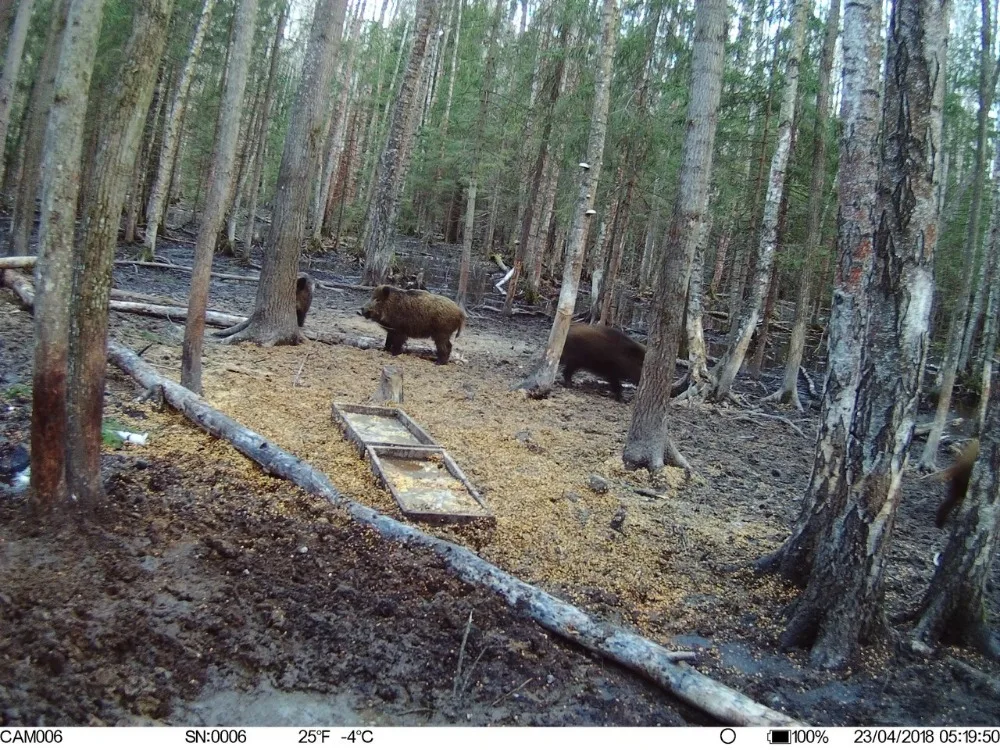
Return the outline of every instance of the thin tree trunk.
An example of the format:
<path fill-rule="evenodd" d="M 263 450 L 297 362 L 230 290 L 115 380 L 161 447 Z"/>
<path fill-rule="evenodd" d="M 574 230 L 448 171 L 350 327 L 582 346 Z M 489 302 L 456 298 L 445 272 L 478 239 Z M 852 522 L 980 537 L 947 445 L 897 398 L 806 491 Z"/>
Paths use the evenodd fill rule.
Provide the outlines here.
<path fill-rule="evenodd" d="M 723 0 L 705 0 L 697 4 L 691 80 L 691 98 L 688 105 L 678 192 L 663 250 L 664 266 L 656 289 L 646 354 L 623 455 L 626 465 L 635 468 L 644 467 L 658 473 L 667 457 L 672 464 L 691 468 L 669 438 L 667 420 L 669 403 L 693 258 L 698 244 L 703 242 L 724 63 L 723 57 L 727 23 L 727 3 Z"/>
<path fill-rule="evenodd" d="M 197 393 L 202 393 L 201 372 L 203 340 L 210 285 L 210 277 L 214 248 L 231 198 L 237 143 L 257 12 L 258 0 L 240 0 L 236 10 L 225 89 L 220 105 L 220 124 L 211 167 L 209 191 L 195 246 L 187 319 L 182 350 L 181 385 Z"/>
<path fill-rule="evenodd" d="M 738 320 L 733 320 L 733 334 L 726 352 L 711 373 L 715 381 L 707 395 L 717 400 L 728 397 L 736 376 L 743 364 L 750 341 L 757 324 L 772 269 L 776 250 L 779 208 L 785 188 L 788 160 L 792 142 L 800 63 L 804 45 L 806 19 L 810 16 L 811 0 L 796 0 L 791 23 L 791 46 L 785 72 L 785 87 L 779 113 L 777 146 L 771 162 L 754 283 L 747 301 L 742 307 Z"/>
<path fill-rule="evenodd" d="M 101 126 L 91 181 L 87 187 L 74 276 L 70 362 L 68 475 L 70 494 L 81 508 L 94 508 L 104 501 L 100 458 L 109 296 L 113 258 L 122 208 L 129 178 L 155 85 L 157 71 L 166 40 L 173 0 L 144 0 L 136 11 L 132 33 L 123 55 L 124 64 Z"/>
<path fill-rule="evenodd" d="M 418 0 L 413 43 L 400 89 L 393 108 L 391 124 L 379 159 L 375 177 L 375 191 L 369 204 L 362 247 L 366 256 L 362 283 L 375 285 L 383 282 L 388 274 L 392 251 L 391 236 L 395 228 L 401 193 L 408 169 L 418 97 L 421 69 L 427 50 L 429 32 L 436 14 L 436 0 Z"/>
<path fill-rule="evenodd" d="M 103 13 L 103 0 L 72 0 L 69 6 L 53 88 L 52 104 L 45 129 L 43 177 L 38 257 L 35 270 L 34 329 L 35 336 L 31 444 L 32 469 L 31 478 L 32 501 L 36 511 L 47 513 L 60 511 L 69 499 L 67 469 L 69 351 L 71 320 L 70 315 L 73 279 L 73 246 L 87 100 Z"/>
<path fill-rule="evenodd" d="M 821 241 L 821 209 L 826 169 L 826 134 L 831 95 L 830 82 L 834 53 L 839 30 L 840 0 L 832 0 L 826 23 L 826 30 L 819 72 L 816 109 L 813 130 L 813 150 L 809 196 L 807 233 L 795 305 L 795 317 L 790 337 L 782 387 L 767 399 L 790 404 L 801 412 L 803 407 L 799 398 L 797 384 L 804 348 L 813 278 L 812 265 Z"/>
<path fill-rule="evenodd" d="M 920 467 L 935 471 L 938 447 L 950 409 L 952 395 L 957 376 L 965 332 L 973 281 L 980 237 L 979 228 L 987 160 L 988 119 L 996 83 L 993 79 L 992 46 L 992 26 L 989 0 L 981 0 L 982 17 L 979 96 L 975 160 L 973 168 L 972 194 L 964 246 L 966 272 L 959 275 L 962 281 L 956 306 L 952 313 L 946 353 L 941 372 L 941 384 L 933 423 L 920 459 Z"/>
<path fill-rule="evenodd" d="M 320 0 L 315 9 L 301 78 L 293 107 L 280 165 L 271 226 L 266 244 L 254 309 L 245 327 L 229 336 L 226 342 L 251 341 L 264 345 L 298 343 L 299 333 L 295 310 L 295 289 L 301 245 L 306 233 L 306 221 L 312 185 L 310 177 L 315 174 L 321 152 L 315 134 L 321 130 L 324 117 L 325 92 L 329 90 L 342 34 L 346 0 Z"/>
<path fill-rule="evenodd" d="M 271 111 L 279 58 L 280 45 L 283 35 L 289 9 L 289 3 L 283 3 L 278 17 L 274 39 L 271 50 L 268 76 L 260 122 L 260 130 L 253 159 L 253 167 L 250 180 L 250 191 L 249 209 L 244 237 L 242 258 L 249 262 L 255 230 L 257 204 L 260 188 L 261 174 L 263 167 L 267 137 L 269 130 Z"/>
<path fill-rule="evenodd" d="M 0 76 L 0 185 L 4 184 L 6 162 L 2 156 L 7 137 L 15 89 L 18 77 L 31 16 L 35 0 L 18 0 L 17 13 L 8 40 L 3 70 Z"/>
<path fill-rule="evenodd" d="M 588 163 L 583 165 L 579 192 L 576 202 L 570 240 L 570 249 L 566 255 L 561 291 L 555 317 L 545 352 L 536 370 L 518 386 L 534 398 L 546 397 L 551 391 L 575 307 L 585 251 L 587 230 L 594 212 L 593 207 L 602 165 L 610 97 L 612 63 L 617 40 L 619 10 L 615 0 L 604 0 L 602 12 L 602 33 L 598 67 L 595 77 L 595 92 L 587 152 Z"/>
<path fill-rule="evenodd" d="M 209 25 L 216 0 L 204 0 L 202 12 L 197 25 L 186 62 L 177 85 L 167 116 L 164 129 L 163 141 L 158 162 L 157 174 L 147 204 L 146 213 L 147 221 L 144 239 L 144 259 L 152 261 L 154 254 L 158 231 L 165 218 L 164 214 L 167 198 L 181 134 L 181 128 L 188 97 L 196 66 L 200 57 L 206 32 Z"/>
<path fill-rule="evenodd" d="M 43 148 L 47 129 L 47 122 L 53 100 L 54 83 L 59 63 L 59 57 L 69 6 L 69 0 L 57 0 L 52 9 L 54 22 L 50 23 L 46 36 L 44 52 L 29 96 L 26 120 L 28 124 L 25 147 L 25 157 L 19 182 L 12 227 L 11 255 L 27 255 L 30 236 L 34 223 L 37 197 L 42 179 Z"/>

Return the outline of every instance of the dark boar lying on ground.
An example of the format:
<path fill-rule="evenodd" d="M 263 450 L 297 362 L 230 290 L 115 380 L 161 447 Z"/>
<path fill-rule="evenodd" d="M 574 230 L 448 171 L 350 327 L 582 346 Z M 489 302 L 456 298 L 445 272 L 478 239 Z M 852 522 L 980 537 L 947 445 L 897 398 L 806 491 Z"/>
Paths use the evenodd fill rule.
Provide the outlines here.
<path fill-rule="evenodd" d="M 382 284 L 374 289 L 371 297 L 359 313 L 382 326 L 387 332 L 385 349 L 394 355 L 400 355 L 407 338 L 430 338 L 434 340 L 437 352 L 437 364 L 442 365 L 448 362 L 452 348 L 451 336 L 454 332 L 457 338 L 466 321 L 466 314 L 457 304 L 445 297 L 421 290 L 405 290 Z"/>
<path fill-rule="evenodd" d="M 308 274 L 302 273 L 298 275 L 296 283 L 296 310 L 298 326 L 302 327 L 311 305 L 315 288 L 315 282 Z"/>
<path fill-rule="evenodd" d="M 968 442 L 953 465 L 943 472 L 943 478 L 948 481 L 948 488 L 946 497 L 939 507 L 935 519 L 937 528 L 942 528 L 953 510 L 959 506 L 966 496 L 973 468 L 979 453 L 979 439 L 974 439 Z"/>
<path fill-rule="evenodd" d="M 563 373 L 566 386 L 571 387 L 573 374 L 578 370 L 586 370 L 608 381 L 616 397 L 622 401 L 622 380 L 638 384 L 645 357 L 645 347 L 618 330 L 605 326 L 596 325 L 572 324 L 569 330 L 560 361 L 564 368 Z"/>

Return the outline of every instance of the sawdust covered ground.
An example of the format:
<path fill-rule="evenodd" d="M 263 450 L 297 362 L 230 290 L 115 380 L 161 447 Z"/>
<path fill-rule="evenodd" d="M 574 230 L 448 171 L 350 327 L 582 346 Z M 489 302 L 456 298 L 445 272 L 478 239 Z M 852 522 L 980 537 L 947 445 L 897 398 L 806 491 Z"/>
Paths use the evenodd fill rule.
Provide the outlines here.
<path fill-rule="evenodd" d="M 924 662 L 876 648 L 865 653 L 860 667 L 850 674 L 819 674 L 805 667 L 803 655 L 778 653 L 782 606 L 795 594 L 773 580 L 757 580 L 739 569 L 782 542 L 808 478 L 812 444 L 779 421 L 728 409 L 678 409 L 672 417 L 672 433 L 697 472 L 691 479 L 671 469 L 655 484 L 643 473 L 626 472 L 619 461 L 631 407 L 613 400 L 603 384 L 579 374 L 577 389 L 558 387 L 551 398 L 535 402 L 509 390 L 547 335 L 545 319 L 517 318 L 511 323 L 478 312 L 454 346 L 460 360 L 441 368 L 418 356 L 307 343 L 297 347 L 206 347 L 204 394 L 213 405 L 323 471 L 341 491 L 381 512 L 403 519 L 395 503 L 331 418 L 332 402 L 364 403 L 376 390 L 380 369 L 389 363 L 404 369 L 405 411 L 450 452 L 497 516 L 495 528 L 423 527 L 472 548 L 489 561 L 592 612 L 673 647 L 698 649 L 703 670 L 773 707 L 816 724 L 994 724 L 998 705 L 982 685 L 962 682 L 941 658 Z M 289 514 L 307 530 L 315 523 L 347 523 L 309 500 L 273 480 L 264 478 L 228 448 L 201 435 L 179 418 L 131 406 L 124 380 L 118 416 L 151 436 L 148 449 L 126 448 L 122 453 L 177 467 L 177 486 L 198 485 L 200 475 L 233 470 L 267 513 Z M 913 603 L 930 577 L 933 555 L 945 538 L 930 523 L 939 488 L 909 480 L 889 577 L 888 606 L 898 611 Z M 180 350 L 179 328 L 163 321 L 115 315 L 114 334 L 135 349 L 152 344 L 142 357 L 174 378 L 178 373 Z M 344 290 L 320 289 L 307 328 L 380 336 L 380 329 L 354 314 L 366 295 Z M 119 287 L 182 297 L 187 278 L 140 269 L 120 274 Z M 675 723 L 681 719 L 674 708 L 673 720 L 643 712 L 621 716 L 539 714 L 537 722 Z M 253 285 L 213 283 L 213 308 L 242 312 L 252 300 Z M 444 692 L 438 684 L 431 720 L 460 721 L 464 717 L 440 699 Z M 472 710 L 467 721 L 515 723 L 531 719 Z M 364 561 L 397 581 L 396 557 L 376 555 Z M 452 613 L 452 629 L 439 635 L 454 652 L 464 616 Z M 406 562 L 407 578 L 433 564 L 422 560 Z M 783 412 L 811 436 L 813 421 Z M 342 278 L 320 266 L 313 271 L 320 280 Z M 224 487 L 206 507 L 232 500 Z M 393 596 L 421 597 L 400 583 Z M 224 524 L 217 530 L 225 544 L 242 544 L 225 533 Z M 633 703 L 634 685 L 615 686 Z M 486 596 L 457 587 L 454 596 Z M 383 718 L 388 724 L 402 720 L 397 713 Z"/>

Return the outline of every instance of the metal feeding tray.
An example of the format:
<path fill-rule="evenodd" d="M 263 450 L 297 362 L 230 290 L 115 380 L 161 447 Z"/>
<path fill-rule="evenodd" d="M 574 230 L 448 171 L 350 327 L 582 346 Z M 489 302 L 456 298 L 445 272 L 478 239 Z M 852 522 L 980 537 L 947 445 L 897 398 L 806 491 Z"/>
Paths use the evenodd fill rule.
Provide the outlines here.
<path fill-rule="evenodd" d="M 355 443 L 363 457 L 367 448 L 374 446 L 388 446 L 439 447 L 427 432 L 400 409 L 393 407 L 382 407 L 339 403 L 334 403 L 332 409 L 333 418 L 342 426 L 348 439 Z"/>
<path fill-rule="evenodd" d="M 418 520 L 450 523 L 494 519 L 482 498 L 447 452 L 439 447 L 374 446 L 369 445 L 368 458 L 375 473 L 390 492 L 405 515 Z"/>

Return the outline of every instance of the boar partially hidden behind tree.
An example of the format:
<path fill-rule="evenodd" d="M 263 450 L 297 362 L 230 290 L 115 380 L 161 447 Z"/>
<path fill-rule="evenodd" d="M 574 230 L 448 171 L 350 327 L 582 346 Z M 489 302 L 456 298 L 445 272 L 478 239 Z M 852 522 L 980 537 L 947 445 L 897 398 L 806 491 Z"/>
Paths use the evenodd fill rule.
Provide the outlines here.
<path fill-rule="evenodd" d="M 380 285 L 373 290 L 371 297 L 359 313 L 368 319 L 377 323 L 387 331 L 385 350 L 394 355 L 401 354 L 407 338 L 430 338 L 434 340 L 437 352 L 437 364 L 442 365 L 448 362 L 452 348 L 451 336 L 454 332 L 457 337 L 466 322 L 466 314 L 456 303 L 445 297 L 421 290 L 404 290 L 387 285 Z"/>
<path fill-rule="evenodd" d="M 296 310 L 298 325 L 301 328 L 304 324 L 306 316 L 311 306 L 315 288 L 315 281 L 307 274 L 303 273 L 298 275 L 296 283 Z"/>
<path fill-rule="evenodd" d="M 574 324 L 570 327 L 560 360 L 562 366 L 565 385 L 571 387 L 573 374 L 578 370 L 586 370 L 608 381 L 616 397 L 622 401 L 622 380 L 638 384 L 640 378 L 645 356 L 645 347 L 618 330 L 606 326 L 596 325 Z"/>
<path fill-rule="evenodd" d="M 979 454 L 979 439 L 973 439 L 968 442 L 953 465 L 942 472 L 942 478 L 948 481 L 948 488 L 946 497 L 937 510 L 935 522 L 937 527 L 942 529 L 953 510 L 959 506 L 966 496 L 973 468 Z"/>

